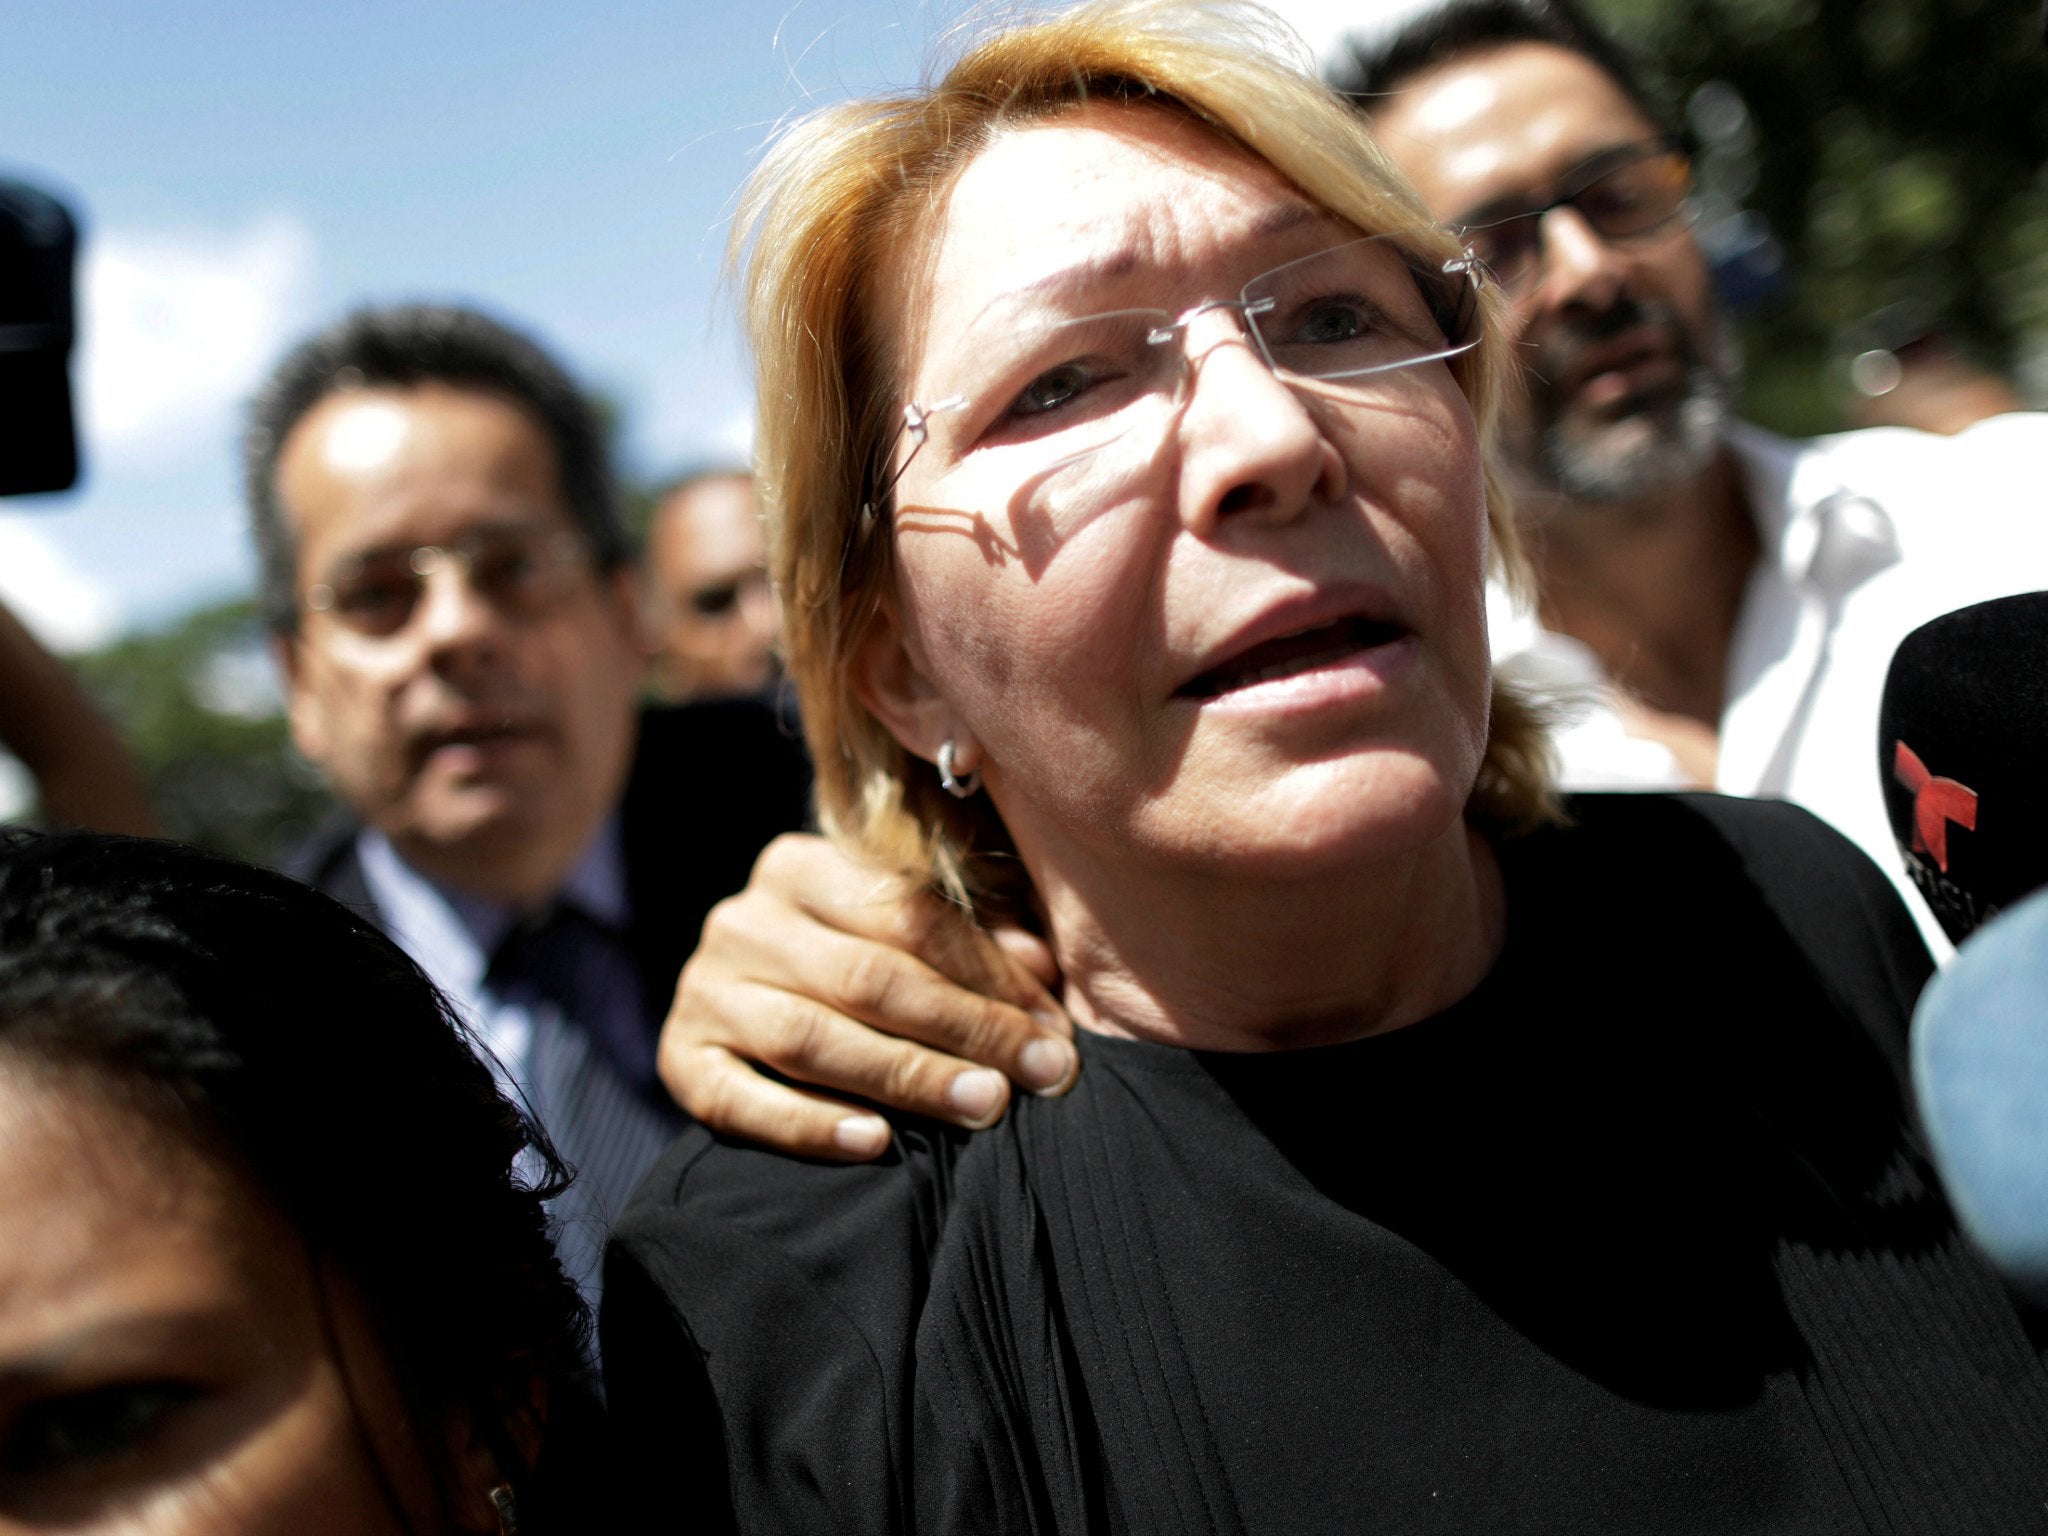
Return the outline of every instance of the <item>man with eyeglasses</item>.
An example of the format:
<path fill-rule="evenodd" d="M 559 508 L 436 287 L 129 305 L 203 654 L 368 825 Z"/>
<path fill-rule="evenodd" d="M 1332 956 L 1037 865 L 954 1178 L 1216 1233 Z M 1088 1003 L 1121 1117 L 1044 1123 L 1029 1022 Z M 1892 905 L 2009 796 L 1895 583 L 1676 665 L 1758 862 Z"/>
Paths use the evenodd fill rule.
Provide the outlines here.
<path fill-rule="evenodd" d="M 752 479 L 746 471 L 726 468 L 687 474 L 656 498 L 649 521 L 644 556 L 654 658 L 651 680 L 657 693 L 672 701 L 760 694 L 774 683 L 778 670 L 774 647 L 777 623 Z"/>
<path fill-rule="evenodd" d="M 1936 613 L 1996 595 L 2048 585 L 2048 509 L 2038 488 L 2048 417 L 2005 415 L 1951 439 L 1893 430 L 1788 442 L 1730 418 L 1736 364 L 1692 222 L 1688 158 L 1618 48 L 1567 0 L 1449 0 L 1374 38 L 1352 37 L 1325 68 L 1330 82 L 1353 97 L 1437 216 L 1461 231 L 1510 297 L 1527 367 L 1507 446 L 1537 568 L 1546 654 L 1578 641 L 1617 691 L 1631 733 L 1669 746 L 1686 779 L 1725 791 L 1798 800 L 1856 839 L 1906 890 L 1873 766 L 1878 702 L 1889 657 L 1904 634 Z M 1566 735 L 1567 779 L 1603 778 L 1602 765 L 1575 761 Z"/>
<path fill-rule="evenodd" d="M 761 845 L 804 820 L 809 773 L 800 748 L 764 705 L 735 702 L 640 712 L 645 656 L 632 573 L 601 430 L 587 402 L 557 365 L 526 337 L 468 309 L 409 306 L 361 311 L 304 342 L 285 358 L 255 401 L 246 446 L 247 486 L 261 563 L 264 607 L 285 676 L 293 737 L 349 812 L 300 853 L 297 873 L 379 920 L 467 1013 L 505 1076 L 530 1104 L 579 1177 L 558 1206 L 565 1262 L 593 1295 L 606 1224 L 678 1125 L 653 1073 L 656 1032 L 682 962 L 713 902 L 740 885 Z"/>

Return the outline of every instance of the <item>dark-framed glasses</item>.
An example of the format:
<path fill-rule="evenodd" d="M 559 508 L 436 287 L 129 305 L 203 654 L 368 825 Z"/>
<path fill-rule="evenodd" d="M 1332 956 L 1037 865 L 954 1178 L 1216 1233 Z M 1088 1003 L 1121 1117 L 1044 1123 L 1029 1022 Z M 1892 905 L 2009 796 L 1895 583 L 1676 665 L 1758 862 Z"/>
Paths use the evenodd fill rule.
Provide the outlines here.
<path fill-rule="evenodd" d="M 1190 359 L 1189 327 L 1213 311 L 1233 311 L 1245 337 L 1276 376 L 1300 389 L 1341 400 L 1365 400 L 1393 388 L 1389 375 L 1458 355 L 1477 345 L 1481 263 L 1469 254 L 1435 266 L 1414 257 L 1394 235 L 1349 240 L 1274 268 L 1247 282 L 1236 299 L 1213 299 L 1184 310 L 1130 309 L 988 330 L 954 352 L 931 402 L 906 404 L 892 450 L 907 434 L 911 448 L 863 501 L 864 520 L 883 507 L 910 463 L 929 448 L 943 478 L 974 460 L 999 470 L 1037 499 L 1090 506 L 1115 495 L 1156 456 L 1166 428 L 1186 403 L 1200 356 Z"/>
<path fill-rule="evenodd" d="M 1672 226 L 1690 222 L 1694 214 L 1691 161 L 1677 141 L 1661 140 L 1618 148 L 1591 158 L 1567 176 L 1547 202 L 1500 216 L 1482 209 L 1473 220 L 1452 226 L 1505 292 L 1515 297 L 1531 288 L 1543 269 L 1542 220 L 1555 209 L 1569 207 L 1604 241 L 1625 242 L 1658 234 Z"/>
<path fill-rule="evenodd" d="M 306 611 L 326 615 L 351 632 L 374 637 L 390 636 L 408 625 L 432 578 L 443 569 L 457 572 L 476 594 L 507 617 L 522 620 L 540 617 L 567 595 L 590 564 L 588 549 L 580 536 L 564 530 L 491 529 L 478 531 L 448 544 L 372 551 L 343 560 L 327 579 L 309 588 L 303 601 Z"/>

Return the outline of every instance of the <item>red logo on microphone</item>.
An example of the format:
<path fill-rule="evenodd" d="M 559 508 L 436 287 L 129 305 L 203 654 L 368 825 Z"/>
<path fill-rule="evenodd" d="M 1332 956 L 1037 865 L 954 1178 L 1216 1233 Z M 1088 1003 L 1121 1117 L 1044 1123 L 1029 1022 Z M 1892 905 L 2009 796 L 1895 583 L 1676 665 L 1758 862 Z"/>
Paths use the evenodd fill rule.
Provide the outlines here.
<path fill-rule="evenodd" d="M 1978 794 L 1956 780 L 1931 774 L 1921 760 L 1902 739 L 1895 743 L 1894 775 L 1914 796 L 1914 829 L 1911 847 L 1913 852 L 1930 854 L 1943 874 L 1948 871 L 1947 844 L 1948 827 L 1951 823 L 1971 831 L 1976 827 Z"/>

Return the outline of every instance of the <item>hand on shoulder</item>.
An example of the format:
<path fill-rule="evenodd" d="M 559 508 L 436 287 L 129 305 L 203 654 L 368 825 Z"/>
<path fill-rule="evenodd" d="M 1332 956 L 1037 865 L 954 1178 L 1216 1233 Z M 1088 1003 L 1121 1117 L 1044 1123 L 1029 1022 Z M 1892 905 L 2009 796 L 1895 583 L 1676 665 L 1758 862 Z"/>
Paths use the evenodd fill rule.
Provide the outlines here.
<path fill-rule="evenodd" d="M 878 1157 L 890 1143 L 888 1121 L 831 1095 L 846 1095 L 972 1129 L 1000 1118 L 1013 1083 L 1032 1092 L 1062 1093 L 1078 1069 L 1070 1022 L 1048 989 L 1058 976 L 1044 942 L 1016 928 L 986 932 L 952 904 L 858 863 L 821 837 L 788 833 L 763 850 L 746 888 L 711 910 L 698 949 L 682 971 L 658 1050 L 661 1078 L 682 1107 L 714 1130 L 806 1156 L 843 1161 Z"/>

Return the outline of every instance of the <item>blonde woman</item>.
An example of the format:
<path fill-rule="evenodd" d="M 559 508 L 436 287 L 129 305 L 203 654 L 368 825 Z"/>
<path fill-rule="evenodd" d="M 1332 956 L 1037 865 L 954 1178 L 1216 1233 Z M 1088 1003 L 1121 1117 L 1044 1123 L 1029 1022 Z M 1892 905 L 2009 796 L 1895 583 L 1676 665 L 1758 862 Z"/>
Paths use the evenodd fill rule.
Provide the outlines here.
<path fill-rule="evenodd" d="M 1278 57 L 1259 12 L 1149 1 L 1093 4 L 988 37 L 927 92 L 826 111 L 776 148 L 745 202 L 771 555 L 828 830 L 862 857 L 1045 936 L 1083 1057 L 1076 1086 L 976 1136 L 900 1118 L 891 1155 L 867 1166 L 805 1162 L 691 1133 L 658 1166 L 617 1235 L 606 1285 L 606 1368 L 627 1457 L 689 1512 L 724 1495 L 739 1529 L 767 1531 L 1809 1530 L 2019 1524 L 2038 1515 L 2048 1391 L 2012 1307 L 1964 1252 L 1906 1130 L 1891 1052 L 1926 961 L 1884 880 L 1831 832 L 1789 808 L 1657 797 L 1584 798 L 1557 815 L 1531 709 L 1490 681 L 1482 590 L 1489 563 L 1514 567 L 1513 530 L 1486 463 L 1504 355 L 1483 273 L 1423 213 L 1346 110 Z"/>

